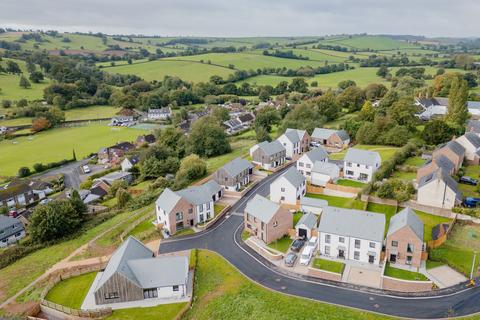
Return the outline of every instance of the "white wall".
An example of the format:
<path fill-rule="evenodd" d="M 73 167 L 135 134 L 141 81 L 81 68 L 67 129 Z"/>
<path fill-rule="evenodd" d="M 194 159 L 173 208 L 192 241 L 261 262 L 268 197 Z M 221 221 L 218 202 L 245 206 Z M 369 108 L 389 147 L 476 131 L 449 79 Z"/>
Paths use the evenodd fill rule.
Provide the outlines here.
<path fill-rule="evenodd" d="M 185 296 L 186 294 L 186 286 L 184 285 L 179 285 L 178 291 L 173 291 L 173 286 L 157 288 L 158 296 L 158 298 L 180 298 Z"/>
<path fill-rule="evenodd" d="M 298 142 L 294 145 L 283 133 L 277 140 L 285 147 L 286 151 L 286 157 L 291 159 L 294 155 L 295 154 L 299 154 L 299 148 L 300 142 Z"/>
<path fill-rule="evenodd" d="M 23 230 L 18 233 L 20 233 L 17 237 L 17 234 L 15 234 L 11 236 L 0 241 L 0 247 L 5 247 L 8 245 L 16 242 L 24 237 L 25 237 L 25 231 Z"/>
<path fill-rule="evenodd" d="M 351 237 L 338 235 L 330 234 L 330 244 L 326 243 L 325 238 L 326 233 L 320 231 L 319 242 L 319 250 L 320 254 L 333 258 L 337 258 L 339 247 L 345 247 L 345 259 L 357 261 L 367 263 L 369 262 L 369 257 L 368 252 L 375 252 L 375 258 L 373 264 L 379 265 L 380 260 L 380 255 L 382 247 L 382 243 L 363 239 L 357 239 L 360 240 L 360 248 L 355 248 L 355 238 Z M 359 253 L 359 259 L 355 259 L 355 253 L 357 250 Z M 330 247 L 330 252 L 327 256 L 326 251 L 326 246 Z M 375 248 L 370 248 L 370 244 L 371 242 L 375 244 Z M 340 242 L 340 238 L 344 237 L 344 243 Z"/>
<path fill-rule="evenodd" d="M 469 142 L 467 138 L 464 135 L 456 139 L 456 143 L 457 142 L 464 147 L 466 151 L 465 154 L 465 158 L 468 160 L 472 161 L 475 159 L 476 151 L 475 147 Z"/>
<path fill-rule="evenodd" d="M 270 200 L 277 203 L 282 203 L 295 205 L 297 202 L 297 198 L 300 197 L 300 199 L 305 195 L 306 191 L 306 185 L 305 180 L 300 187 L 296 188 L 284 177 L 281 177 L 276 180 L 270 185 Z"/>
<path fill-rule="evenodd" d="M 312 213 L 318 215 L 320 215 L 322 213 L 323 209 L 322 207 L 318 207 L 312 206 L 303 205 L 302 204 L 301 209 L 304 213 Z"/>
<path fill-rule="evenodd" d="M 166 214 L 165 210 L 164 210 L 158 206 L 156 206 L 157 224 L 162 224 L 164 225 L 164 229 L 166 229 L 170 230 L 170 226 L 168 217 Z"/>
<path fill-rule="evenodd" d="M 419 204 L 449 209 L 453 208 L 455 206 L 456 194 L 450 189 L 445 187 L 445 183 L 441 180 L 437 180 L 429 183 L 418 189 L 417 201 Z"/>
<path fill-rule="evenodd" d="M 201 216 L 203 215 L 203 222 L 204 222 L 213 218 L 214 216 L 214 204 L 213 200 L 208 203 L 203 204 L 199 205 L 196 206 L 197 218 L 198 223 L 202 222 Z"/>
<path fill-rule="evenodd" d="M 297 160 L 296 165 L 297 169 L 301 174 L 305 176 L 308 181 L 311 181 L 311 177 L 312 173 L 311 173 L 314 163 L 304 154 Z M 326 158 L 319 162 L 324 162 L 324 163 L 328 162 L 328 158 Z"/>
<path fill-rule="evenodd" d="M 370 182 L 372 179 L 373 173 L 380 167 L 380 163 L 378 163 L 374 166 L 368 166 L 351 162 L 344 161 L 344 177 L 348 179 L 360 180 L 360 174 L 366 174 L 367 176 L 366 180 L 361 180 L 362 181 Z"/>

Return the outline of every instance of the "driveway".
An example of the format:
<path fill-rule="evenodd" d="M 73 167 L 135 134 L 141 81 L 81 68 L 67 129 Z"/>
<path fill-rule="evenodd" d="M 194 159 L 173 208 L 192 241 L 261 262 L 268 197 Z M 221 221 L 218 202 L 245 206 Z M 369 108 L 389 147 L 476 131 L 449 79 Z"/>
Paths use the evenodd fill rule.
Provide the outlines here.
<path fill-rule="evenodd" d="M 453 286 L 467 281 L 467 278 L 462 274 L 453 269 L 446 265 L 444 265 L 427 270 L 428 274 L 433 278 L 432 280 L 441 288 Z"/>
<path fill-rule="evenodd" d="M 370 268 L 356 267 L 358 266 L 353 266 L 349 268 L 347 278 L 347 282 L 350 283 L 363 286 L 367 286 L 377 288 L 381 288 L 381 270 L 374 270 Z M 347 272 L 347 269 L 344 271 Z"/>

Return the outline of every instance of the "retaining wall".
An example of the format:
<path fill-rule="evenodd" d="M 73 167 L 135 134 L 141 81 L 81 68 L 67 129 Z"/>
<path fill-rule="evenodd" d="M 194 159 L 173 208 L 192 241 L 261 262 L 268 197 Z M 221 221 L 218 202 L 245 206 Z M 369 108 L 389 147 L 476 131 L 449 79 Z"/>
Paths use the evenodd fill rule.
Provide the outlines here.
<path fill-rule="evenodd" d="M 282 259 L 284 255 L 280 254 L 274 254 L 269 251 L 266 249 L 258 245 L 253 241 L 249 239 L 248 238 L 245 242 L 248 246 L 261 255 L 268 260 L 272 260 L 277 261 Z"/>
<path fill-rule="evenodd" d="M 308 267 L 308 273 L 306 273 L 310 276 L 327 280 L 340 282 L 342 280 L 342 276 L 341 274 L 323 270 L 310 267 Z"/>
<path fill-rule="evenodd" d="M 414 281 L 398 279 L 386 276 L 382 276 L 382 289 L 394 291 L 405 292 L 423 292 L 432 290 L 433 282 L 431 281 Z"/>

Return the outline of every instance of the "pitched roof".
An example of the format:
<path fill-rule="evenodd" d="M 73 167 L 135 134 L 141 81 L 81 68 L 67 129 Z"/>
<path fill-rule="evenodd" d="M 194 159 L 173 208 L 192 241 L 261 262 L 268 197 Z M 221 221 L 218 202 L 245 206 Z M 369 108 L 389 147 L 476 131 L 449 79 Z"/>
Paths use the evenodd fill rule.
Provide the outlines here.
<path fill-rule="evenodd" d="M 328 201 L 326 200 L 316 198 L 306 197 L 302 197 L 300 201 L 300 204 L 303 206 L 310 206 L 314 207 L 323 208 L 328 206 Z"/>
<path fill-rule="evenodd" d="M 272 155 L 280 152 L 285 151 L 285 149 L 281 143 L 278 141 L 277 140 L 270 142 L 266 141 L 259 143 L 258 146 L 266 155 Z"/>
<path fill-rule="evenodd" d="M 378 162 L 381 162 L 381 158 L 378 152 L 374 151 L 358 149 L 354 148 L 349 148 L 346 153 L 343 161 L 357 163 L 366 165 L 373 166 Z"/>
<path fill-rule="evenodd" d="M 480 137 L 474 133 L 470 132 L 468 132 L 464 134 L 465 137 L 476 149 L 480 148 Z"/>
<path fill-rule="evenodd" d="M 315 214 L 311 213 L 309 213 L 302 215 L 302 216 L 299 220 L 296 225 L 297 226 L 305 225 L 307 228 L 312 229 L 316 228 L 317 226 L 317 217 Z"/>
<path fill-rule="evenodd" d="M 155 203 L 156 203 L 156 206 L 162 208 L 164 211 L 169 212 L 172 210 L 181 198 L 182 197 L 170 189 L 169 188 L 165 188 L 164 190 L 157 199 Z"/>
<path fill-rule="evenodd" d="M 300 141 L 303 137 L 306 132 L 305 130 L 302 130 L 287 128 L 284 134 L 283 135 L 287 137 L 292 143 L 296 143 Z"/>
<path fill-rule="evenodd" d="M 385 221 L 385 215 L 361 210 L 346 209 L 328 206 L 323 209 L 322 215 L 318 229 L 319 232 L 322 232 L 339 235 L 343 235 L 373 241 L 382 242 L 384 238 Z"/>
<path fill-rule="evenodd" d="M 425 166 L 431 165 L 432 162 L 436 164 L 437 166 L 441 168 L 447 172 L 452 172 L 455 167 L 454 163 L 444 155 L 440 155 L 432 159 L 428 160 L 422 167 L 427 167 Z"/>
<path fill-rule="evenodd" d="M 419 189 L 432 182 L 440 180 L 444 182 L 451 190 L 457 194 L 457 198 L 461 198 L 461 194 L 458 188 L 458 183 L 446 172 L 442 169 L 440 168 L 426 175 L 421 178 L 418 184 L 418 189 Z"/>
<path fill-rule="evenodd" d="M 142 135 L 138 137 L 137 136 L 137 141 L 141 141 L 142 139 L 146 142 L 150 144 L 155 142 L 156 140 L 156 139 L 155 135 L 151 134 L 146 134 L 148 135 Z"/>
<path fill-rule="evenodd" d="M 253 121 L 255 118 L 253 114 L 249 113 L 246 113 L 241 115 L 238 118 L 242 123 L 247 122 Z"/>
<path fill-rule="evenodd" d="M 469 120 L 467 124 L 467 127 L 466 131 L 469 132 L 480 133 L 480 121 L 478 120 Z"/>
<path fill-rule="evenodd" d="M 6 216 L 2 215 L 0 215 L 0 230 L 3 230 L 4 232 L 0 234 L 0 239 L 4 239 L 9 237 L 23 230 L 24 230 L 24 226 L 22 222 L 19 219 Z"/>
<path fill-rule="evenodd" d="M 461 157 L 465 155 L 465 148 L 457 142 L 453 140 L 452 140 L 448 142 L 442 147 L 450 148 L 449 149 L 451 150 L 456 154 Z"/>
<path fill-rule="evenodd" d="M 212 201 L 212 193 L 211 195 L 209 191 L 210 191 L 208 187 L 200 186 L 195 186 L 184 189 L 183 189 L 176 192 L 177 194 L 183 198 L 184 198 L 190 203 L 194 205 L 198 205 L 207 203 Z"/>
<path fill-rule="evenodd" d="M 431 232 L 432 234 L 432 240 L 436 240 L 442 236 L 448 231 L 449 225 L 448 223 L 440 223 L 442 224 L 437 224 L 437 225 L 433 227 Z"/>
<path fill-rule="evenodd" d="M 256 218 L 265 223 L 269 222 L 278 210 L 281 207 L 277 203 L 273 202 L 266 198 L 256 193 L 255 197 L 248 202 L 245 208 L 245 212 L 246 212 Z"/>
<path fill-rule="evenodd" d="M 327 158 L 328 158 L 328 154 L 323 147 L 318 147 L 309 151 L 302 156 L 303 157 L 304 156 L 308 158 L 312 163 L 315 163 L 317 161 L 322 161 Z"/>
<path fill-rule="evenodd" d="M 212 179 L 205 183 L 201 186 L 205 191 L 207 193 L 211 196 L 212 196 L 222 190 L 222 186 L 219 185 L 216 181 Z"/>
<path fill-rule="evenodd" d="M 137 281 L 142 288 L 157 288 L 182 284 L 186 284 L 188 273 L 189 264 L 188 262 L 188 258 L 184 256 L 167 256 L 165 257 L 150 258 L 142 259 L 130 260 L 127 262 L 129 267 L 135 276 Z"/>
<path fill-rule="evenodd" d="M 129 162 L 133 165 L 137 164 L 140 160 L 140 157 L 137 155 L 132 155 L 134 156 L 130 156 L 126 158 Z"/>
<path fill-rule="evenodd" d="M 348 134 L 345 130 L 337 130 L 322 128 L 315 128 L 312 134 L 312 138 L 325 140 L 329 138 L 330 138 L 331 135 L 336 134 L 337 134 L 342 141 L 345 141 L 350 139 L 349 135 Z"/>
<path fill-rule="evenodd" d="M 414 210 L 409 207 L 406 207 L 398 213 L 391 217 L 387 235 L 388 237 L 405 226 L 409 226 L 422 242 L 424 238 L 424 226 L 423 222 L 419 219 Z"/>
<path fill-rule="evenodd" d="M 100 179 L 105 180 L 109 180 L 114 181 L 119 180 L 132 175 L 130 172 L 119 171 L 115 171 L 101 177 Z"/>
<path fill-rule="evenodd" d="M 231 178 L 235 177 L 243 171 L 253 167 L 251 163 L 245 159 L 241 158 L 238 157 L 231 161 L 226 164 L 222 167 L 225 171 Z"/>
<path fill-rule="evenodd" d="M 284 178 L 296 188 L 298 188 L 306 179 L 296 168 L 292 166 L 284 173 L 280 176 L 277 180 Z"/>
<path fill-rule="evenodd" d="M 330 176 L 332 172 L 333 173 L 338 171 L 341 169 L 335 163 L 316 161 L 313 166 L 311 171 L 313 172 L 311 173 L 317 173 L 321 174 L 328 175 Z"/>
<path fill-rule="evenodd" d="M 6 200 L 16 195 L 27 193 L 32 191 L 32 189 L 26 182 L 22 181 L 17 181 L 19 182 L 11 183 L 4 189 L 0 189 L 0 201 Z"/>

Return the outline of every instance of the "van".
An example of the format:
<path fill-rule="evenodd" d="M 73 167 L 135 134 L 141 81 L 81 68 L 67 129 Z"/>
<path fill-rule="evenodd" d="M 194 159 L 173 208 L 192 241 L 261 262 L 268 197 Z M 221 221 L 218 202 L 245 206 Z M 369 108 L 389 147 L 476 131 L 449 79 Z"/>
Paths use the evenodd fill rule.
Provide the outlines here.
<path fill-rule="evenodd" d="M 312 247 L 306 246 L 303 250 L 300 256 L 300 264 L 305 266 L 309 264 L 311 259 L 313 255 L 314 250 Z"/>
<path fill-rule="evenodd" d="M 314 253 L 317 249 L 318 244 L 318 240 L 317 237 L 314 236 L 309 239 L 307 243 L 307 247 L 312 247 L 314 251 Z"/>
<path fill-rule="evenodd" d="M 83 172 L 86 174 L 90 173 L 91 171 L 89 167 L 87 166 L 89 165 L 84 165 L 83 168 Z"/>

